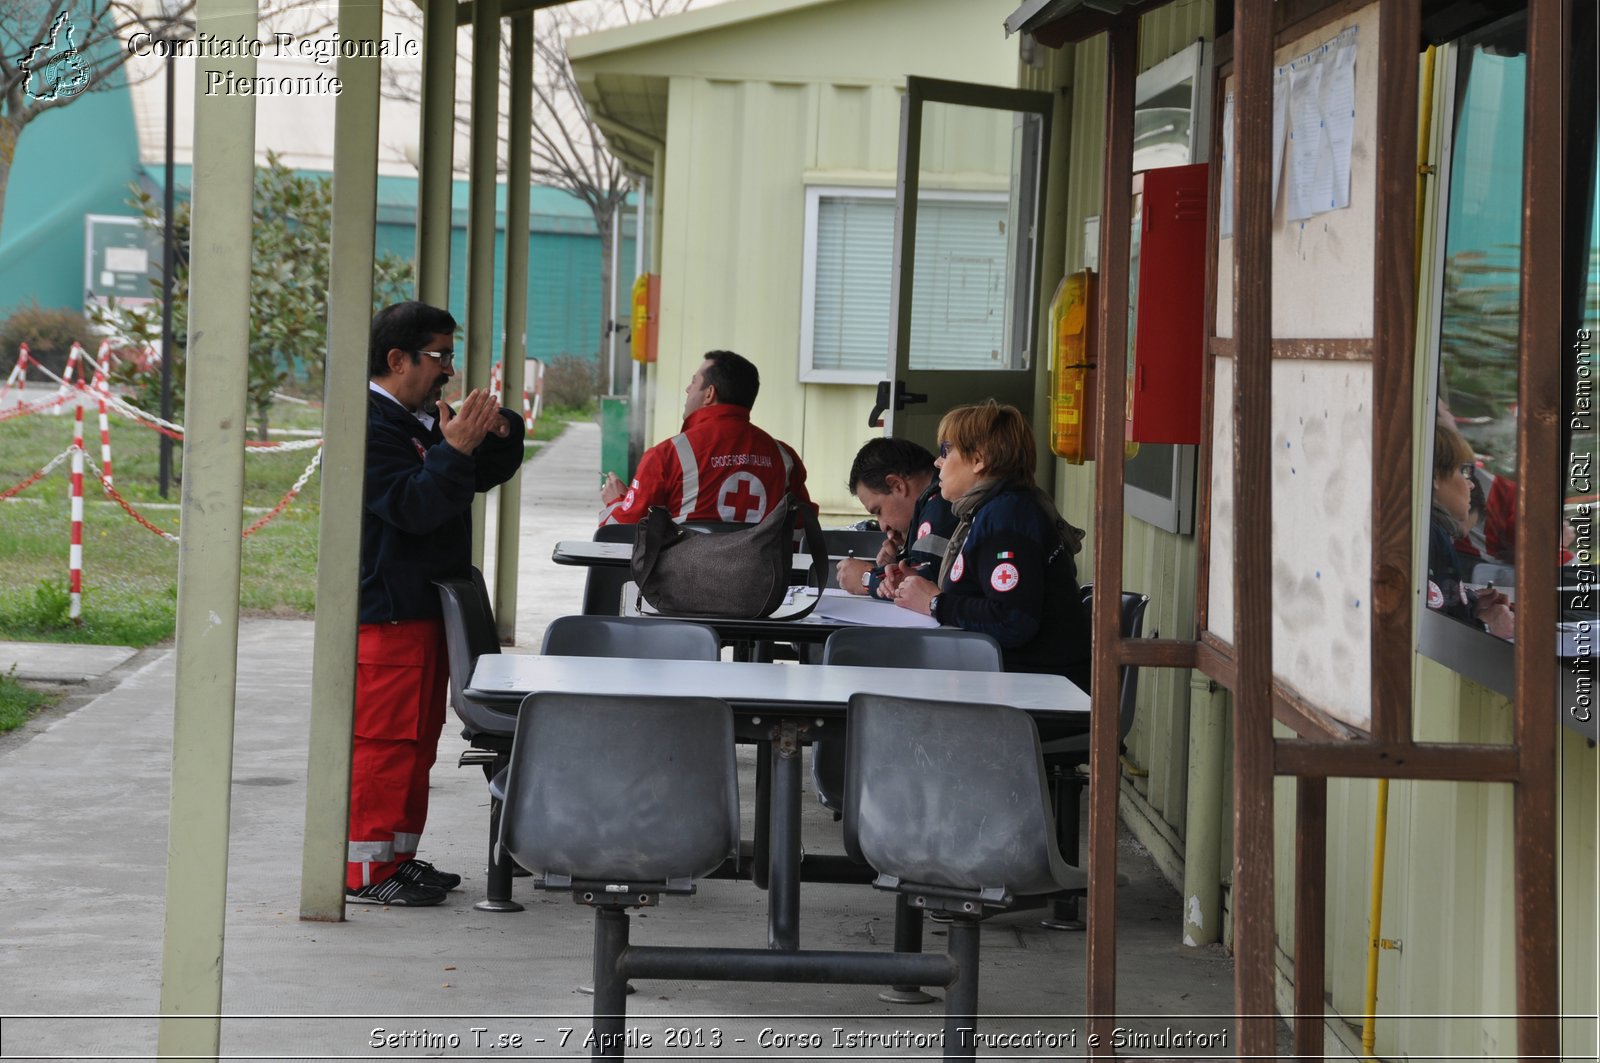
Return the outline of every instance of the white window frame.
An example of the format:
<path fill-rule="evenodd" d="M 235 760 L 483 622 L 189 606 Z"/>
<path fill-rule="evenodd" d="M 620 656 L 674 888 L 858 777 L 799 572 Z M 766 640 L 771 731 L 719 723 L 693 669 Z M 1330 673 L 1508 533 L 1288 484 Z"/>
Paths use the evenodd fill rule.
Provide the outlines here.
<path fill-rule="evenodd" d="M 806 186 L 803 246 L 803 263 L 799 339 L 798 380 L 810 384 L 838 384 L 872 386 L 893 374 L 894 322 L 892 316 L 892 303 L 886 303 L 885 339 L 885 365 L 876 368 L 856 370 L 815 367 L 814 361 L 816 290 L 817 225 L 821 201 L 826 198 L 884 199 L 892 206 L 897 195 L 894 187 L 813 184 Z M 923 190 L 921 200 L 948 202 L 964 201 L 1005 203 L 1009 200 L 1005 193 L 981 191 Z"/>

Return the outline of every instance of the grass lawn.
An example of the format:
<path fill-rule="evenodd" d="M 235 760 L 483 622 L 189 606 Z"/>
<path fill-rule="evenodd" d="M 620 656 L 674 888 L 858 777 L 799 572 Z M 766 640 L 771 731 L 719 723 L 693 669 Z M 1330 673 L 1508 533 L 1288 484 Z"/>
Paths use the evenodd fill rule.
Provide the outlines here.
<path fill-rule="evenodd" d="M 55 701 L 56 697 L 25 687 L 8 675 L 0 675 L 0 734 L 18 728 L 35 714 Z"/>
<path fill-rule="evenodd" d="M 0 639 L 147 646 L 173 636 L 179 546 L 140 526 L 98 489 L 86 466 L 84 519 L 82 624 L 68 620 L 69 461 L 10 500 L 0 501 Z M 309 616 L 314 610 L 320 480 L 315 474 L 287 510 L 243 542 L 240 606 L 247 611 Z M 158 493 L 159 438 L 156 432 L 114 416 L 110 429 L 114 486 L 151 524 L 178 535 L 180 486 L 175 482 L 164 505 Z M 22 481 L 71 444 L 73 419 L 69 416 L 28 415 L 0 422 L 0 492 Z M 247 453 L 245 462 L 246 527 L 276 504 L 311 461 L 313 451 Z M 541 415 L 529 453 L 565 429 L 564 417 L 582 412 L 547 410 Z M 315 428 L 320 410 L 286 403 L 273 422 Z M 99 447 L 95 414 L 88 411 L 86 451 L 98 463 Z M 181 445 L 174 445 L 174 469 L 181 476 Z"/>

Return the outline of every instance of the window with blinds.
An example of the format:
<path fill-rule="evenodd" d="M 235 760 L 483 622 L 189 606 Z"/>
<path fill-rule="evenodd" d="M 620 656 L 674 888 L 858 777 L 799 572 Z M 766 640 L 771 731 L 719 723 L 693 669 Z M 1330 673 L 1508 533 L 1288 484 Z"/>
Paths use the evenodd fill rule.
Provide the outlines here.
<path fill-rule="evenodd" d="M 892 189 L 811 187 L 807 189 L 800 379 L 807 382 L 872 384 L 888 375 L 892 329 L 890 318 L 895 201 Z M 1002 368 L 1006 302 L 1007 204 L 1005 196 L 982 193 L 931 193 L 919 200 L 910 363 L 916 368 L 957 369 Z"/>

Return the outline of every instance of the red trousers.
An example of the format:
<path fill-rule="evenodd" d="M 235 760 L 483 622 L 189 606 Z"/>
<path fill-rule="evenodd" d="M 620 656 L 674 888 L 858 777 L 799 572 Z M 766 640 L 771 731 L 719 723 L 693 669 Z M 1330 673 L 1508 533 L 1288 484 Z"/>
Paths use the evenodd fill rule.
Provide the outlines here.
<path fill-rule="evenodd" d="M 359 626 L 359 637 L 350 805 L 347 886 L 356 888 L 383 881 L 394 873 L 400 862 L 414 857 L 427 815 L 429 779 L 445 717 L 448 667 L 441 620 L 417 620 Z"/>

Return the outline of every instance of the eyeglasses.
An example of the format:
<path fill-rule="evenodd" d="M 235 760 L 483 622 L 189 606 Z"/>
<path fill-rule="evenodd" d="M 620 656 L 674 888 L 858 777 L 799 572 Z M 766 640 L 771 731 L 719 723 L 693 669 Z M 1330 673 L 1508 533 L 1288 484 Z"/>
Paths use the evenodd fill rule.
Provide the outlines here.
<path fill-rule="evenodd" d="M 955 446 L 953 442 L 949 440 L 944 440 L 939 443 L 938 457 L 941 459 L 946 459 L 951 451 Z"/>
<path fill-rule="evenodd" d="M 1465 463 L 1460 466 L 1459 471 L 1462 476 L 1470 480 L 1475 479 L 1475 465 L 1471 463 Z"/>
<path fill-rule="evenodd" d="M 439 360 L 441 370 L 449 370 L 454 368 L 455 349 L 447 349 L 443 351 L 416 350 L 411 353 L 427 356 Z"/>

